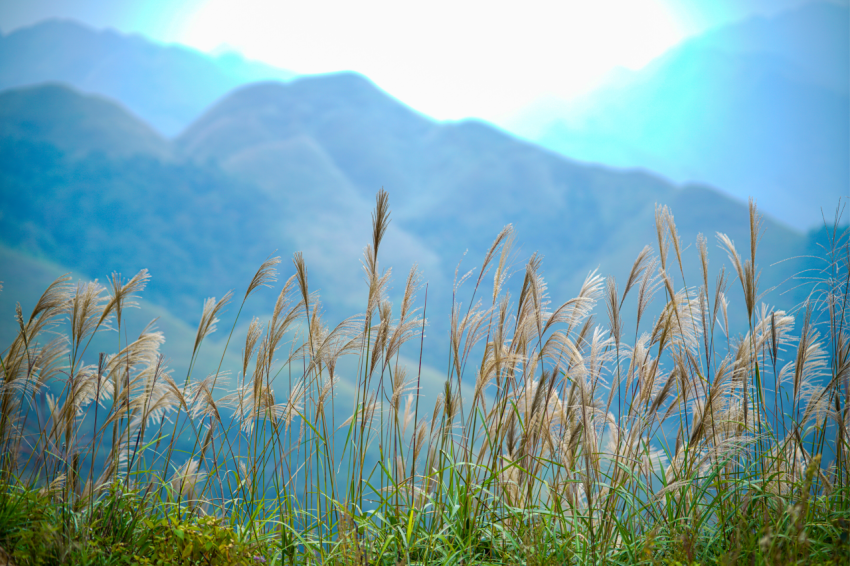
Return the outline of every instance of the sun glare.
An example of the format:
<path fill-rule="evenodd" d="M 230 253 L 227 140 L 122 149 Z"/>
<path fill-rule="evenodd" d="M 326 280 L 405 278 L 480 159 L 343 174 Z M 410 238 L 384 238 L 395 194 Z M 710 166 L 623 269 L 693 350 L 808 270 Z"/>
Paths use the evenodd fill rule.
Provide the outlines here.
<path fill-rule="evenodd" d="M 210 52 L 225 44 L 252 58 L 303 73 L 321 73 L 345 70 L 361 72 L 393 95 L 438 120 L 473 116 L 493 120 L 544 95 L 568 98 L 587 91 L 615 67 L 639 68 L 682 39 L 682 31 L 660 0 L 615 0 L 515 3 L 433 1 L 425 4 L 381 1 L 352 2 L 280 2 L 252 0 L 236 3 L 226 0 L 209 0 L 187 19 L 179 41 Z"/>

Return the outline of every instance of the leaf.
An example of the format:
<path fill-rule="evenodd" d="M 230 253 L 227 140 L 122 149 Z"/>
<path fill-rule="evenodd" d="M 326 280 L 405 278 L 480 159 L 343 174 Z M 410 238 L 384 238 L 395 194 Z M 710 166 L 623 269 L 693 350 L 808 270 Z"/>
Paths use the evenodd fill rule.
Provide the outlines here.
<path fill-rule="evenodd" d="M 412 534 L 414 523 L 414 509 L 415 508 L 411 507 L 408 519 L 407 532 L 406 531 L 407 537 L 407 543 L 409 546 Z"/>

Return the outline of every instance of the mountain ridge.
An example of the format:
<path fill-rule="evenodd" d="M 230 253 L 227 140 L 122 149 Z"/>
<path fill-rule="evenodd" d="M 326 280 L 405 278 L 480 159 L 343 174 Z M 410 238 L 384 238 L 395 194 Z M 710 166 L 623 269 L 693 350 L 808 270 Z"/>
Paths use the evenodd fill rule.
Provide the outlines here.
<path fill-rule="evenodd" d="M 65 83 L 82 91 L 102 95 L 118 101 L 166 137 L 179 133 L 209 105 L 227 92 L 241 84 L 263 79 L 290 80 L 294 73 L 229 54 L 213 57 L 179 44 L 159 44 L 136 34 L 126 35 L 111 29 L 97 30 L 72 20 L 51 19 L 0 35 L 0 89 L 31 85 L 50 81 Z"/>
<path fill-rule="evenodd" d="M 97 95 L 85 95 L 60 83 L 45 83 L 34 87 L 11 88 L 0 92 L 0 120 L 4 125 L 0 137 L 13 139 L 24 138 L 37 139 L 48 142 L 64 151 L 78 155 L 94 152 L 99 152 L 114 156 L 123 155 L 146 154 L 165 159 L 171 152 L 170 144 L 143 121 L 115 102 Z"/>

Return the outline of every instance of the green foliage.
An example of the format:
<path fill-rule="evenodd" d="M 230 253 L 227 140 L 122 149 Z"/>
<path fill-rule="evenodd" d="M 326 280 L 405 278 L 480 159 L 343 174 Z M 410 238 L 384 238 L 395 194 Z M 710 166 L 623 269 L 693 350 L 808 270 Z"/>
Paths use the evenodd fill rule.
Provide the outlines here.
<path fill-rule="evenodd" d="M 55 521 L 55 509 L 44 494 L 36 490 L 23 489 L 5 484 L 0 487 L 0 546 L 18 564 L 42 565 L 55 563 L 59 557 L 55 544 L 58 537 L 59 526 Z"/>
<path fill-rule="evenodd" d="M 0 545 L 18 565 L 69 564 L 85 565 L 167 565 L 204 566 L 255 564 L 261 550 L 240 541 L 232 527 L 214 516 L 196 516 L 189 513 L 172 510 L 165 516 L 157 517 L 157 510 L 141 501 L 137 494 L 124 494 L 114 489 L 87 509 L 74 513 L 52 500 L 42 490 L 18 488 L 5 484 L 0 492 Z"/>
<path fill-rule="evenodd" d="M 135 564 L 163 566 L 175 563 L 175 558 L 180 562 L 187 565 L 239 565 L 252 563 L 253 559 L 247 549 L 242 548 L 233 530 L 214 517 L 209 516 L 180 521 L 178 517 L 170 518 L 148 519 L 144 520 L 144 526 L 150 537 L 148 551 L 142 555 L 134 554 Z"/>

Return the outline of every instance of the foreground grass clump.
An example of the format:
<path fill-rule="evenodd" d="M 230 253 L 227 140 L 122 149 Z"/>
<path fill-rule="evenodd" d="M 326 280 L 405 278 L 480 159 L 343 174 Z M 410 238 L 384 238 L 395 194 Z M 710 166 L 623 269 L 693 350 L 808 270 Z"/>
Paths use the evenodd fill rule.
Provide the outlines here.
<path fill-rule="evenodd" d="M 42 492 L 31 489 L 7 488 L 1 503 L 3 525 L 0 529 L 0 544 L 13 562 L 20 564 L 135 564 L 139 565 L 196 564 L 254 564 L 253 551 L 258 544 L 243 544 L 236 537 L 234 532 L 215 517 L 176 516 L 158 517 L 146 514 L 151 508 L 138 507 L 142 503 L 135 494 L 123 494 L 114 490 L 102 497 L 93 508 L 93 513 L 76 515 Z"/>
<path fill-rule="evenodd" d="M 510 282 L 512 232 L 506 227 L 487 252 L 466 303 L 452 305 L 447 372 L 435 402 L 424 388 L 421 369 L 401 361 L 422 356 L 427 298 L 416 307 L 422 283 L 415 267 L 408 276 L 399 306 L 387 300 L 389 273 L 379 270 L 378 253 L 389 219 L 386 193 L 380 192 L 363 263 L 368 285 L 364 314 L 327 327 L 300 253 L 266 323 L 254 318 L 246 332 L 239 368 L 226 368 L 224 352 L 217 372 L 199 379 L 191 370 L 232 295 L 205 303 L 186 376 L 174 377 L 158 353 L 164 336 L 148 328 L 131 341 L 122 315 L 148 280 L 144 270 L 127 282 L 114 275 L 108 287 L 56 280 L 26 319 L 18 309 L 19 335 L 3 353 L 0 404 L 0 559 L 17 564 L 633 564 L 844 563 L 850 559 L 850 475 L 848 471 L 848 404 L 850 400 L 850 334 L 847 329 L 848 242 L 837 230 L 815 293 L 795 315 L 760 305 L 756 254 L 760 219 L 751 203 L 749 258 L 742 258 L 731 240 L 719 234 L 741 289 L 747 330 L 737 338 L 728 332 L 731 279 L 723 272 L 710 284 L 706 239 L 697 241 L 702 276 L 696 287 L 675 288 L 674 273 L 685 281 L 680 238 L 668 209 L 657 209 L 658 250 L 643 249 L 623 286 L 591 273 L 575 298 L 553 308 L 535 254 Z M 276 257 L 263 263 L 241 300 L 276 281 Z M 117 329 L 116 353 L 91 357 L 93 336 Z M 456 282 L 455 297 L 460 297 L 473 272 Z M 606 323 L 598 324 L 593 312 L 601 301 Z M 227 343 L 238 338 L 234 321 Z"/>

